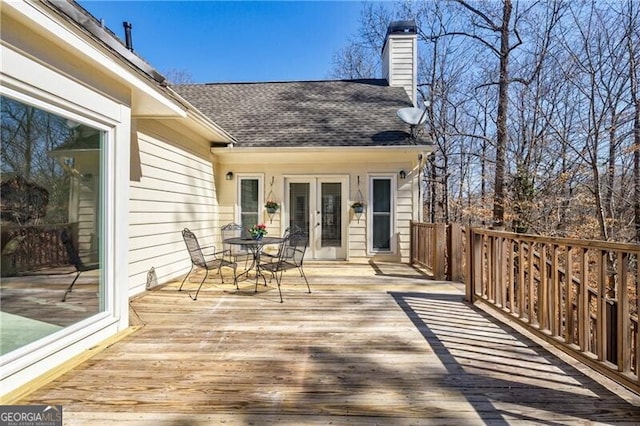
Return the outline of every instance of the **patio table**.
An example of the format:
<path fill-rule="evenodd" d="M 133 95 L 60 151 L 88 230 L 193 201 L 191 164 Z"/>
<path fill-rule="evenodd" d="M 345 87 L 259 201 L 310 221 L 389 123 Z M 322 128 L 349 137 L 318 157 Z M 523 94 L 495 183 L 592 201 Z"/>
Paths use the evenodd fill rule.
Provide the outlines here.
<path fill-rule="evenodd" d="M 260 239 L 234 237 L 234 238 L 223 239 L 223 243 L 233 245 L 238 245 L 245 246 L 252 254 L 252 264 L 244 272 L 237 276 L 238 280 L 243 275 L 247 276 L 251 270 L 256 270 L 256 293 L 257 291 L 257 285 L 259 276 L 263 279 L 265 286 L 267 285 L 266 277 L 262 273 L 260 269 L 260 259 L 262 248 L 266 245 L 279 244 L 283 242 L 285 238 L 277 237 L 264 237 Z"/>

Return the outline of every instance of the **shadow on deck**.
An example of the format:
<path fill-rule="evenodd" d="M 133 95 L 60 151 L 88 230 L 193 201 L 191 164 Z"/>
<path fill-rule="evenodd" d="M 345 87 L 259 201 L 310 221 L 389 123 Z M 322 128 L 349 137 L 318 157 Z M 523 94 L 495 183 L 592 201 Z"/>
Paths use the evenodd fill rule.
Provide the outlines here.
<path fill-rule="evenodd" d="M 20 402 L 26 404 L 62 404 L 66 424 L 129 424 L 188 425 L 222 423 L 249 424 L 496 424 L 636 423 L 640 417 L 640 398 L 570 359 L 552 354 L 546 346 L 463 301 L 463 287 L 456 283 L 429 281 L 420 271 L 406 265 L 378 264 L 316 263 L 305 266 L 313 294 L 307 294 L 304 282 L 291 272 L 283 284 L 284 304 L 280 304 L 275 285 L 260 286 L 256 295 L 253 282 L 241 282 L 239 292 L 230 284 L 220 284 L 217 277 L 207 283 L 195 302 L 177 290 L 179 281 L 150 291 L 131 302 L 145 326 Z"/>

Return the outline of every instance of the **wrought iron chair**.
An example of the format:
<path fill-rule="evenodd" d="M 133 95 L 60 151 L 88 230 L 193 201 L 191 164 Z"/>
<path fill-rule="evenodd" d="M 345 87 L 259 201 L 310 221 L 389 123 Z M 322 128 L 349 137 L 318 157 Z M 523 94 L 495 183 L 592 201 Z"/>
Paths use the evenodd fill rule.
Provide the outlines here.
<path fill-rule="evenodd" d="M 67 288 L 61 301 L 65 302 L 68 295 L 72 291 L 75 284 L 82 272 L 94 270 L 99 268 L 99 262 L 85 264 L 80 257 L 66 228 L 60 232 L 60 239 L 64 246 L 68 256 L 69 262 L 76 270 L 76 275 L 71 284 Z"/>
<path fill-rule="evenodd" d="M 223 242 L 223 249 L 229 252 L 232 261 L 239 264 L 239 260 L 244 259 L 245 265 L 245 269 L 246 271 L 249 260 L 253 260 L 253 254 L 244 246 L 233 244 L 225 244 L 223 240 L 230 238 L 239 238 L 243 236 L 243 229 L 239 224 L 231 222 L 221 227 L 221 235 Z"/>
<path fill-rule="evenodd" d="M 236 273 L 237 263 L 224 259 L 224 254 L 230 255 L 229 251 L 224 251 L 215 252 L 215 246 L 205 247 L 201 247 L 194 233 L 187 228 L 181 232 L 191 259 L 191 268 L 183 280 L 178 291 L 182 291 L 184 283 L 194 269 L 206 269 L 205 275 L 201 281 L 194 297 L 189 292 L 189 296 L 192 300 L 196 300 L 203 283 L 207 279 L 209 271 L 213 270 L 217 270 L 221 277 L 222 284 L 225 281 L 221 271 L 221 267 L 228 267 L 233 269 L 234 283 L 238 289 Z M 203 249 L 208 249 L 211 248 L 213 253 L 206 255 L 203 253 Z"/>
<path fill-rule="evenodd" d="M 280 251 L 282 247 L 282 244 L 278 246 L 278 250 L 276 253 L 272 253 L 261 251 L 260 255 L 261 259 L 265 259 L 266 262 L 271 262 L 277 260 L 280 256 Z M 297 226 L 294 225 L 286 228 L 282 236 L 283 240 L 284 239 L 288 238 L 289 234 L 292 233 L 300 234 L 303 231 Z"/>
<path fill-rule="evenodd" d="M 281 284 L 283 273 L 288 270 L 292 269 L 296 269 L 300 272 L 300 276 L 304 278 L 308 289 L 308 293 L 312 293 L 306 276 L 303 269 L 304 256 L 308 245 L 308 235 L 300 232 L 293 232 L 285 237 L 279 249 L 279 255 L 276 261 L 268 263 L 264 263 L 260 266 L 261 270 L 270 272 L 276 278 L 281 304 L 283 301 L 280 284 Z M 257 290 L 257 282 L 256 284 L 256 292 Z"/>

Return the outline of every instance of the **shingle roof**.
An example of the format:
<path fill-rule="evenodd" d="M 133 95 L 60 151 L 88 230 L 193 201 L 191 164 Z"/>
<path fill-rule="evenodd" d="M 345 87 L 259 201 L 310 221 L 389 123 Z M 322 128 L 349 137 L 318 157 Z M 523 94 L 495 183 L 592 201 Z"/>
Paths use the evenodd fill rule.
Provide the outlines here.
<path fill-rule="evenodd" d="M 332 146 L 401 146 L 421 144 L 408 140 L 409 127 L 396 117 L 398 108 L 412 106 L 403 88 L 388 86 L 385 79 L 367 80 L 346 80 L 291 82 L 192 84 L 171 86 L 175 91 L 236 138 L 238 147 L 309 147 Z"/>

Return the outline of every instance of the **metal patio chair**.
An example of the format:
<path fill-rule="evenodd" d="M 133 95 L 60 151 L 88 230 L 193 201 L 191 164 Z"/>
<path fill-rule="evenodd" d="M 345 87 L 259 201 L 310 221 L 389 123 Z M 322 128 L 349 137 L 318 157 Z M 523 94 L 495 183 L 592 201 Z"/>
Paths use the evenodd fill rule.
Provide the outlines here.
<path fill-rule="evenodd" d="M 76 275 L 71 283 L 67 288 L 61 301 L 65 303 L 68 294 L 72 292 L 73 288 L 81 273 L 97 269 L 99 268 L 99 262 L 94 262 L 85 264 L 80 257 L 66 228 L 60 231 L 60 239 L 66 250 L 69 262 L 76 269 Z"/>
<path fill-rule="evenodd" d="M 254 257 L 252 253 L 246 248 L 248 247 L 235 244 L 225 244 L 223 240 L 230 238 L 239 238 L 243 237 L 243 229 L 238 223 L 231 222 L 221 227 L 221 235 L 223 242 L 223 249 L 229 252 L 231 257 L 232 261 L 238 264 L 240 260 L 244 260 L 245 264 L 244 270 L 246 270 L 249 260 L 253 261 Z"/>
<path fill-rule="evenodd" d="M 220 275 L 222 283 L 224 283 L 224 278 L 221 271 L 221 267 L 228 267 L 233 269 L 234 283 L 238 289 L 236 271 L 237 266 L 235 262 L 224 259 L 225 254 L 230 255 L 230 252 L 224 250 L 215 252 L 215 246 L 201 247 L 194 233 L 187 228 L 182 231 L 182 235 L 191 259 L 191 269 L 184 278 L 178 291 L 182 291 L 184 283 L 194 269 L 206 269 L 205 275 L 201 281 L 193 298 L 189 292 L 189 296 L 192 300 L 196 300 L 203 283 L 207 279 L 209 271 L 217 270 Z M 211 249 L 211 253 L 205 255 L 202 249 Z"/>
<path fill-rule="evenodd" d="M 283 301 L 281 287 L 281 283 L 284 272 L 291 269 L 297 269 L 304 279 L 308 289 L 308 293 L 312 293 L 306 276 L 303 269 L 304 256 L 308 245 L 308 235 L 300 232 L 293 232 L 285 237 L 279 249 L 279 255 L 276 261 L 261 264 L 260 269 L 264 271 L 269 271 L 276 278 L 281 304 Z M 256 283 L 256 292 L 257 290 L 257 281 Z"/>

